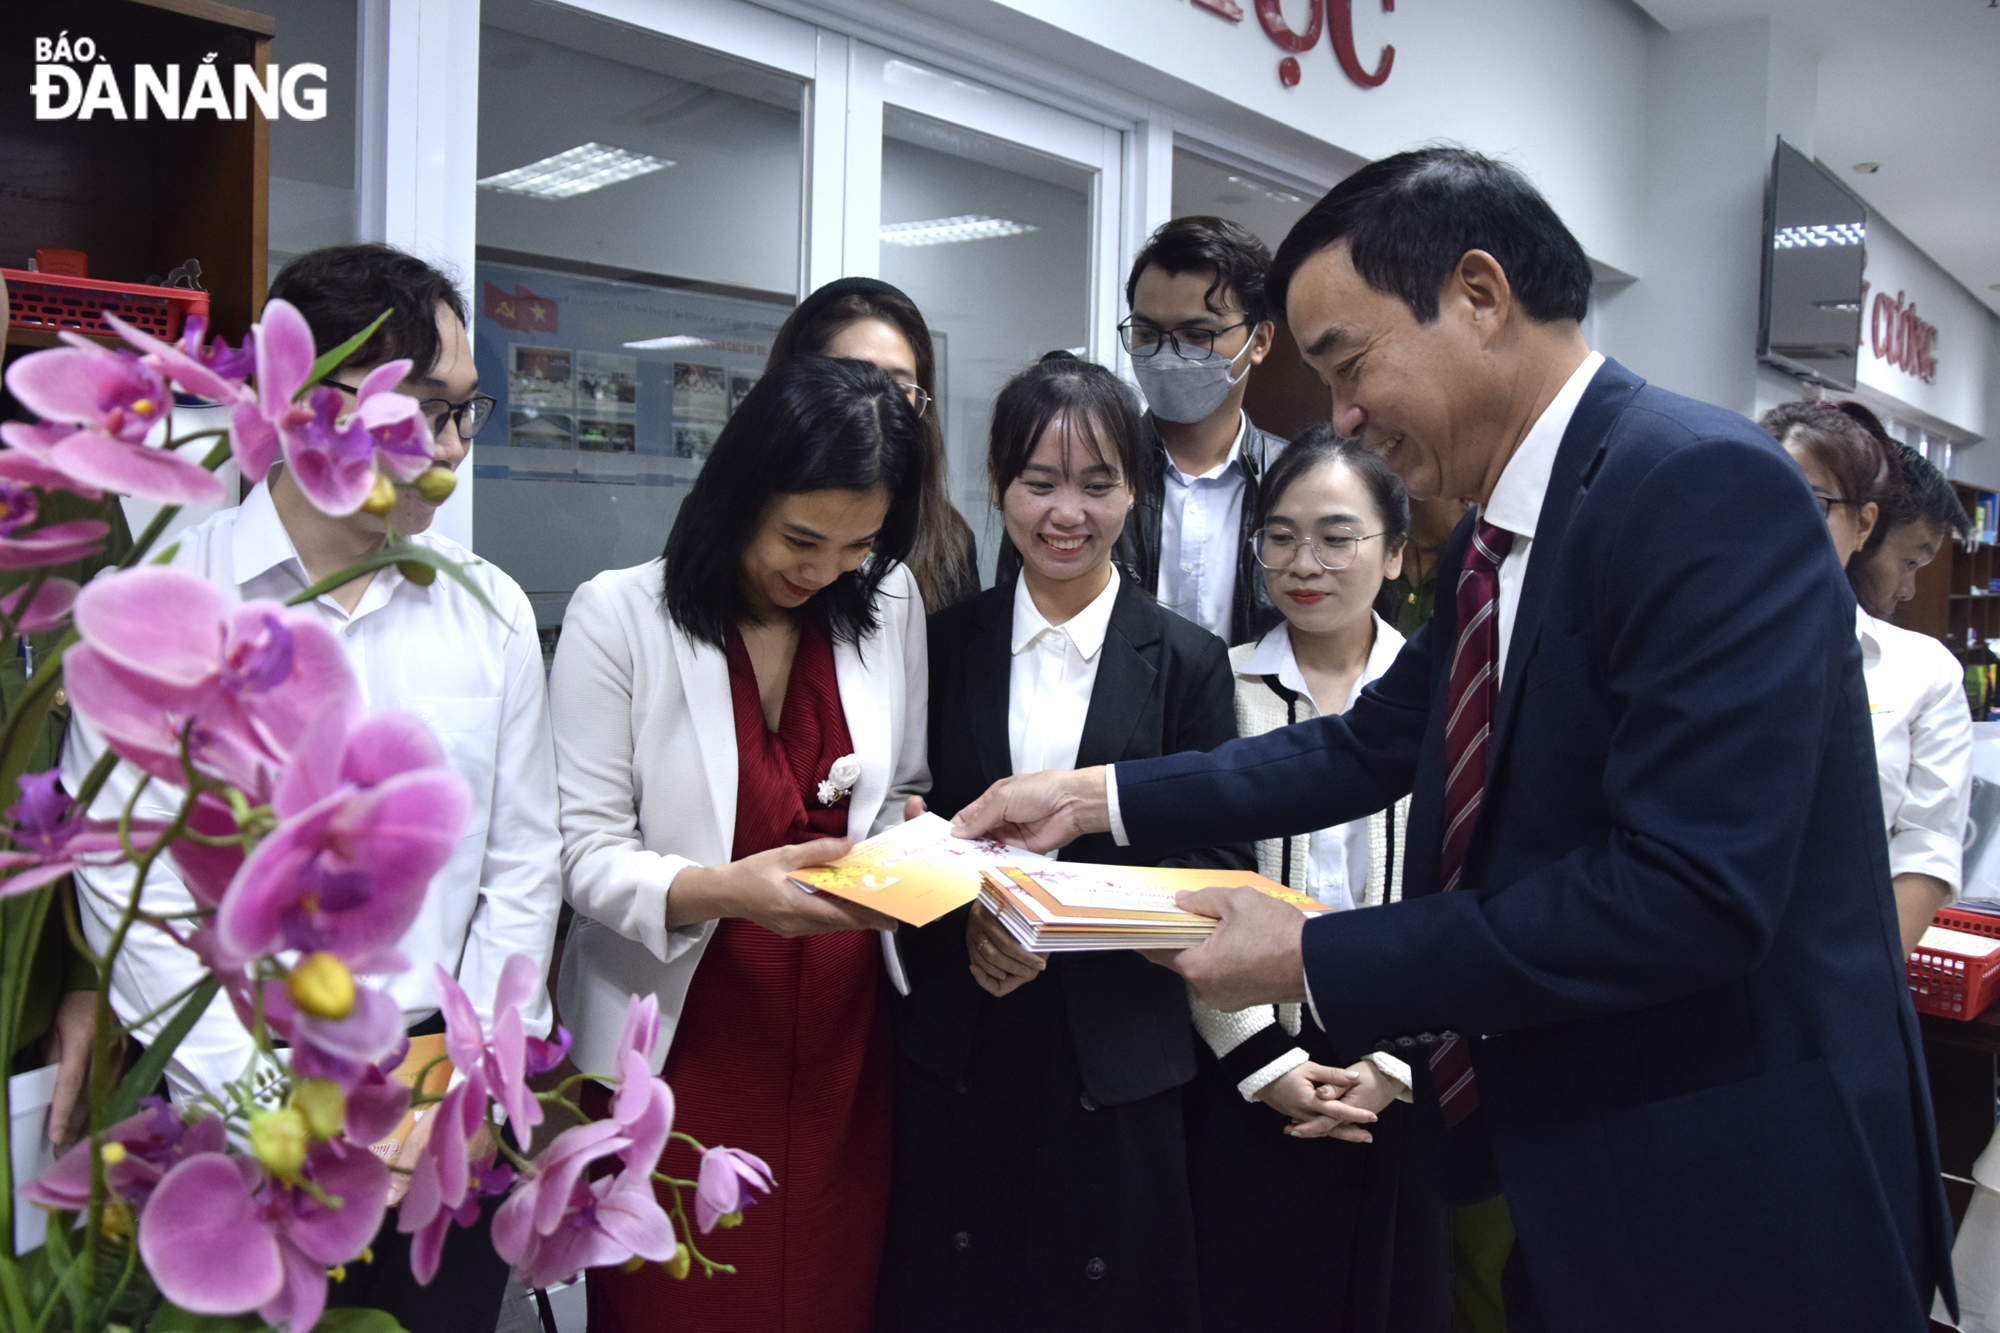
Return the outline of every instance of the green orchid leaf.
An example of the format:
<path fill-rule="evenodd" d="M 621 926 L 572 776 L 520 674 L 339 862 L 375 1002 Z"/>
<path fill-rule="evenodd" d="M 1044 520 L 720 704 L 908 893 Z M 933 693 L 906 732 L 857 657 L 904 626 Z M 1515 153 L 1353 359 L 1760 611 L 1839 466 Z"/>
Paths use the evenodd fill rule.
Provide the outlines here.
<path fill-rule="evenodd" d="M 198 986 L 150 1044 L 102 1110 L 102 1125 L 114 1124 L 138 1112 L 140 1100 L 156 1087 L 173 1052 L 203 1014 L 220 988 L 220 982 L 212 976 Z"/>
<path fill-rule="evenodd" d="M 316 358 L 311 367 L 307 377 L 295 396 L 294 401 L 300 401 L 329 374 L 360 349 L 393 312 L 386 310 L 365 328 L 346 341 Z"/>
<path fill-rule="evenodd" d="M 384 1311 L 362 1308 L 328 1309 L 315 1326 L 314 1333 L 408 1333 L 392 1315 Z"/>

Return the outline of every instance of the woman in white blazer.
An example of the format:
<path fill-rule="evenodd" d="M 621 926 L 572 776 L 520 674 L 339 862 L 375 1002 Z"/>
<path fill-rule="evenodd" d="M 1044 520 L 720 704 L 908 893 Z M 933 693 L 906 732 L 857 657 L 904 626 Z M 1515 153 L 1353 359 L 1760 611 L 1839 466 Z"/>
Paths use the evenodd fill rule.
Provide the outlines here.
<path fill-rule="evenodd" d="M 779 1182 L 741 1226 L 703 1239 L 704 1253 L 738 1268 L 737 1277 L 676 1283 L 656 1267 L 590 1273 L 591 1327 L 598 1332 L 674 1328 L 865 1330 L 869 1321 L 886 1204 L 893 1071 L 887 988 L 907 989 L 879 915 L 803 891 L 787 878 L 910 814 L 927 785 L 924 605 L 905 566 L 929 466 L 921 421 L 890 376 L 863 362 L 799 356 L 766 374 L 736 411 L 679 511 L 661 561 L 602 574 L 579 588 L 567 612 L 551 679 L 568 899 L 576 910 L 557 991 L 578 1068 L 608 1071 L 630 995 L 655 995 L 663 1018 L 652 1060 L 677 1093 L 677 1129 L 763 1157 Z M 697 1167 L 690 1149 L 671 1143 L 661 1169 L 688 1179 Z"/>

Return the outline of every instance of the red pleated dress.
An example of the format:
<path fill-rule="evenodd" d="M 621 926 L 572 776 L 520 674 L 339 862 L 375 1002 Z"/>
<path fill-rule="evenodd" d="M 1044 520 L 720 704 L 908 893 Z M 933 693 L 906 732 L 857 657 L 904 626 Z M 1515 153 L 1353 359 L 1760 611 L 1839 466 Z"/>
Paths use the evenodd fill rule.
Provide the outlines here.
<path fill-rule="evenodd" d="M 888 1197 L 893 1068 L 890 1017 L 880 940 L 872 931 L 852 931 L 787 940 L 745 920 L 721 921 L 697 967 L 663 1073 L 676 1097 L 676 1126 L 709 1146 L 725 1145 L 753 1152 L 771 1166 L 778 1188 L 746 1211 L 742 1226 L 695 1237 L 702 1251 L 738 1273 L 675 1281 L 651 1263 L 633 1272 L 591 1270 L 588 1283 L 590 1333 L 654 1333 L 709 1328 L 737 1333 L 864 1333 L 870 1326 Z M 733 858 L 848 831 L 848 800 L 824 807 L 816 791 L 835 760 L 854 752 L 839 695 L 832 647 L 822 627 L 803 624 L 777 733 L 767 728 L 750 658 L 733 627 L 726 642 L 738 748 L 738 789 Z M 696 1176 L 696 1154 L 676 1141 L 663 1153 L 662 1169 L 685 1180 Z"/>

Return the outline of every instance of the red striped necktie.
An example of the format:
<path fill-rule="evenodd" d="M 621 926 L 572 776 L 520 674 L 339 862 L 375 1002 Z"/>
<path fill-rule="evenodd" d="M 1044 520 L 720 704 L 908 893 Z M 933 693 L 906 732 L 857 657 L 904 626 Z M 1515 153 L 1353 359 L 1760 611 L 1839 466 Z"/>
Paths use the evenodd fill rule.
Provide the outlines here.
<path fill-rule="evenodd" d="M 1498 694 L 1498 569 L 1514 541 L 1511 533 L 1482 521 L 1476 527 L 1463 559 L 1456 594 L 1458 635 L 1451 666 L 1447 702 L 1449 710 L 1445 741 L 1446 782 L 1444 811 L 1446 823 L 1440 870 L 1443 893 L 1459 888 L 1463 864 L 1482 801 L 1492 723 Z M 1446 1126 L 1455 1126 L 1480 1106 L 1468 1043 L 1453 1033 L 1444 1033 L 1428 1061 Z"/>

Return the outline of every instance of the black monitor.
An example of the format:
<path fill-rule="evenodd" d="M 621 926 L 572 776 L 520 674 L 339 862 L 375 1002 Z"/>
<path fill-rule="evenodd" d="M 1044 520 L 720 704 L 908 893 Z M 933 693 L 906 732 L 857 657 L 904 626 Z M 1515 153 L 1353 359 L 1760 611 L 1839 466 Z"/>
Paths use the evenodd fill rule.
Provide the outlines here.
<path fill-rule="evenodd" d="M 1766 196 L 1759 339 L 1759 359 L 1784 371 L 1842 391 L 1854 389 L 1862 322 L 1867 206 L 1823 167 L 1779 139 Z"/>

